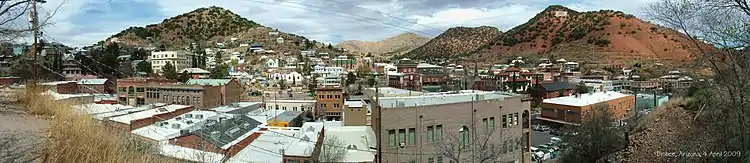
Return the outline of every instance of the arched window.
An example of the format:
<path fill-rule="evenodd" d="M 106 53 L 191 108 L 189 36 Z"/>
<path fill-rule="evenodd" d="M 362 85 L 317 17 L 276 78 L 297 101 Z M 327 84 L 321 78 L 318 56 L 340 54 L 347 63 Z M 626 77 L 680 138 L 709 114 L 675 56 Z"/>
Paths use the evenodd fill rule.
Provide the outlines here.
<path fill-rule="evenodd" d="M 135 93 L 135 88 L 132 86 L 131 85 L 128 89 L 128 90 L 129 95 L 134 95 Z"/>
<path fill-rule="evenodd" d="M 464 147 L 468 145 L 469 137 L 469 128 L 466 126 L 462 126 L 459 131 L 459 140 L 462 147 Z"/>

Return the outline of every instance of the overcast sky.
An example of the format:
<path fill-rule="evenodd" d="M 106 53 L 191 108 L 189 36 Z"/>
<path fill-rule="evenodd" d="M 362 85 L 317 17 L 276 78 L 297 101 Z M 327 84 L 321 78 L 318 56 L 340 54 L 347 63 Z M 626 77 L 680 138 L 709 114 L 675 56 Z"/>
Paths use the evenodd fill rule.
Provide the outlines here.
<path fill-rule="evenodd" d="M 68 45 L 81 46 L 93 44 L 131 26 L 143 26 L 160 22 L 165 19 L 203 7 L 214 6 L 222 7 L 263 25 L 279 29 L 284 32 L 293 33 L 324 42 L 336 43 L 347 40 L 358 40 L 375 41 L 408 32 L 430 37 L 434 37 L 450 27 L 461 26 L 475 27 L 485 25 L 498 27 L 502 32 L 525 22 L 549 5 L 558 4 L 580 11 L 607 9 L 618 10 L 638 16 L 643 15 L 642 9 L 650 0 L 48 0 L 47 4 L 42 5 L 44 11 L 50 11 L 60 6 L 53 19 L 54 25 L 43 30 L 47 36 Z"/>

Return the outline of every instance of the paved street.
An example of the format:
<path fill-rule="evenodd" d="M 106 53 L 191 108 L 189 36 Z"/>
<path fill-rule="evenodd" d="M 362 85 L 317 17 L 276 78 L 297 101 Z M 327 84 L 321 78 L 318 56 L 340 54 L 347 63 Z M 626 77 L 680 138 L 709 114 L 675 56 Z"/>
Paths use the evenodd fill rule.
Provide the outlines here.
<path fill-rule="evenodd" d="M 532 146 L 536 147 L 536 146 L 544 144 L 549 143 L 551 137 L 553 137 L 554 136 L 548 133 L 550 132 L 546 132 L 532 131 L 531 140 L 532 138 L 531 142 Z"/>

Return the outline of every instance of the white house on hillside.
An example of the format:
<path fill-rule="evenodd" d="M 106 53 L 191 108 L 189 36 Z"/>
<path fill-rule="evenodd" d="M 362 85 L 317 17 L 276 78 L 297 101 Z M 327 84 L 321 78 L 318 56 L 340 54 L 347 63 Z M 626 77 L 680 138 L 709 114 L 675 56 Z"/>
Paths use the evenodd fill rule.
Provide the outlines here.
<path fill-rule="evenodd" d="M 267 67 L 272 68 L 278 68 L 279 66 L 278 60 L 276 59 L 268 59 L 265 64 L 266 64 Z"/>
<path fill-rule="evenodd" d="M 162 72 L 162 67 L 169 63 L 175 67 L 175 71 L 184 69 L 192 66 L 192 60 L 189 52 L 185 51 L 161 51 L 159 52 L 152 52 L 150 59 L 154 73 L 161 74 Z"/>

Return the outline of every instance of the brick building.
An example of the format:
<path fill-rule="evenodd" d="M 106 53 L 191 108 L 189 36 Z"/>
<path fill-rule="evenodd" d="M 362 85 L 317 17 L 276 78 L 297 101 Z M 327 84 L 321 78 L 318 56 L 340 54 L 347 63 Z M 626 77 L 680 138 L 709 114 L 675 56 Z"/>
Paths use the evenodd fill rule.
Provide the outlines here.
<path fill-rule="evenodd" d="M 382 161 L 387 162 L 464 162 L 464 160 L 457 161 L 438 155 L 403 155 L 391 153 L 439 153 L 437 142 L 450 140 L 463 141 L 454 143 L 471 143 L 469 137 L 488 136 L 487 145 L 503 146 L 498 162 L 530 162 L 531 156 L 530 151 L 523 151 L 524 147 L 529 147 L 530 141 L 529 122 L 528 118 L 530 106 L 530 102 L 518 95 L 499 92 L 481 92 L 479 93 L 470 93 L 427 95 L 408 97 L 381 97 L 378 104 L 374 101 L 372 112 L 372 127 L 379 139 L 378 147 L 383 151 Z M 469 152 L 450 154 L 458 154 L 463 158 L 472 158 Z"/>
<path fill-rule="evenodd" d="M 421 63 L 417 66 L 418 71 L 422 76 L 422 92 L 439 92 L 444 91 L 444 87 L 447 87 L 446 83 L 448 78 L 448 75 L 445 70 L 442 66 L 433 65 L 429 64 Z"/>
<path fill-rule="evenodd" d="M 618 120 L 629 117 L 632 113 L 631 110 L 636 107 L 634 106 L 635 96 L 611 91 L 600 91 L 600 92 L 580 94 L 570 96 L 547 99 L 543 100 L 540 106 L 542 107 L 541 115 L 538 119 L 549 122 L 559 124 L 575 124 L 581 121 L 585 112 L 591 110 L 598 104 L 607 104 L 612 109 L 614 118 Z"/>
<path fill-rule="evenodd" d="M 400 59 L 397 65 L 397 72 L 393 73 L 388 73 L 388 86 L 396 88 L 403 89 L 418 91 L 422 91 L 422 75 L 418 71 L 417 67 L 418 63 L 408 58 Z"/>
<path fill-rule="evenodd" d="M 316 111 L 318 115 L 325 118 L 329 120 L 342 120 L 342 114 L 344 106 L 344 91 L 342 87 L 336 86 L 326 86 L 324 87 L 319 87 L 316 91 Z"/>
<path fill-rule="evenodd" d="M 557 98 L 555 97 L 569 96 L 575 93 L 575 85 L 565 82 L 558 82 L 554 83 L 548 83 L 540 84 L 542 91 L 542 95 L 542 99 Z"/>
<path fill-rule="evenodd" d="M 503 71 L 493 74 L 480 76 L 480 80 L 475 81 L 473 88 L 477 90 L 494 91 L 502 90 L 509 91 L 515 89 L 519 92 L 523 92 L 530 88 L 534 85 L 537 84 L 537 80 L 542 81 L 543 79 L 543 74 L 535 73 L 536 72 L 523 71 L 520 69 L 513 67 L 511 67 Z"/>
<path fill-rule="evenodd" d="M 114 89 L 115 85 L 111 80 L 107 79 L 82 79 L 77 82 L 79 93 L 84 93 L 101 94 L 99 93 L 111 94 L 115 93 Z"/>
<path fill-rule="evenodd" d="M 120 104 L 134 106 L 142 105 L 146 104 L 146 87 L 153 84 L 170 83 L 175 83 L 178 81 L 169 79 L 149 78 L 127 78 L 125 79 L 118 79 L 116 84 L 117 86 L 118 102 L 119 100 Z"/>

